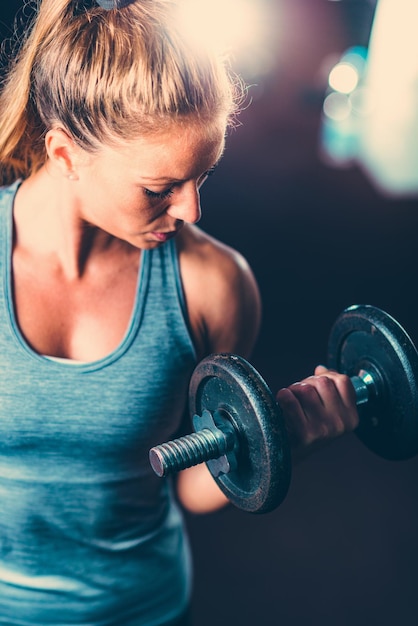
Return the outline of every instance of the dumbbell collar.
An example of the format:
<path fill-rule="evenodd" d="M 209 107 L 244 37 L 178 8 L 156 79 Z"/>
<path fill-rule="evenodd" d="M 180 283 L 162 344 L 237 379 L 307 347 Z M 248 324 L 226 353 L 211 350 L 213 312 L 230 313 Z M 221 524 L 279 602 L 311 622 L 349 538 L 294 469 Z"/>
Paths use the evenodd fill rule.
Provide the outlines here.
<path fill-rule="evenodd" d="M 222 474 L 226 474 L 237 467 L 237 459 L 236 454 L 238 447 L 238 439 L 236 435 L 236 430 L 231 422 L 227 417 L 226 412 L 221 410 L 215 410 L 213 414 L 205 408 L 200 415 L 195 414 L 192 419 L 194 428 L 196 432 L 208 429 L 215 434 L 219 443 L 224 449 L 224 453 L 217 458 L 208 460 L 207 464 L 213 476 L 217 477 Z M 223 439 L 226 444 L 223 446 Z"/>

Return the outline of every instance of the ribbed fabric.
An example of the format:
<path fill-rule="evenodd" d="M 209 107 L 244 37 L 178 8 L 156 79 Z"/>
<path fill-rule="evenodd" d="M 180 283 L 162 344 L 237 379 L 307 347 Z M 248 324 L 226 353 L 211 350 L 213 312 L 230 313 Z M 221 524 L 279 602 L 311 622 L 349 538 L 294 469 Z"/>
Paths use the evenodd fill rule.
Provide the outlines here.
<path fill-rule="evenodd" d="M 189 599 L 191 570 L 189 550 L 180 513 L 172 497 L 170 483 L 155 476 L 148 462 L 148 448 L 171 437 L 179 426 L 186 406 L 188 383 L 196 358 L 185 318 L 175 241 L 142 254 L 136 301 L 128 330 L 117 350 L 96 362 L 78 364 L 57 362 L 34 353 L 18 329 L 13 308 L 11 277 L 12 207 L 17 184 L 0 190 L 0 624 L 12 626 L 62 626 L 66 625 L 105 626 L 155 626 L 182 613 Z"/>

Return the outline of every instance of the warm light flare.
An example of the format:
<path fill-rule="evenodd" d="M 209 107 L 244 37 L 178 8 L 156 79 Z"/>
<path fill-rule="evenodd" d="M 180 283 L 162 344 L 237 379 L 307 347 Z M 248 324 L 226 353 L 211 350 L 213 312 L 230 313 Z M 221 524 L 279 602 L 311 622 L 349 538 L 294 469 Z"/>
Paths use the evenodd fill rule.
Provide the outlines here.
<path fill-rule="evenodd" d="M 251 56 L 251 68 L 247 68 L 249 72 L 264 73 L 262 65 L 266 63 L 266 32 L 269 22 L 267 3 L 263 0 L 210 0 L 184 0 L 180 5 L 178 17 L 181 29 L 186 37 L 197 46 L 212 47 L 221 52 L 225 52 L 232 55 L 240 70 L 245 74 L 245 68 L 239 67 L 248 62 Z"/>

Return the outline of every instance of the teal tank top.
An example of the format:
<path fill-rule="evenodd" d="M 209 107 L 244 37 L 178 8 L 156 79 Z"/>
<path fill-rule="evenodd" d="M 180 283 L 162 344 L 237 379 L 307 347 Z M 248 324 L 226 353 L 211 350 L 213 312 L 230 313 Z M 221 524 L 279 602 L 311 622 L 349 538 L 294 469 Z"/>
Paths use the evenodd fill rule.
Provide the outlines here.
<path fill-rule="evenodd" d="M 181 614 L 190 598 L 191 564 L 189 546 L 182 518 L 173 496 L 171 482 L 155 476 L 149 464 L 148 449 L 172 436 L 180 425 L 187 403 L 187 388 L 196 358 L 186 319 L 175 242 L 171 240 L 159 248 L 142 254 L 135 305 L 127 332 L 118 348 L 102 360 L 80 364 L 53 361 L 34 352 L 19 331 L 14 312 L 11 277 L 11 258 L 13 234 L 13 200 L 19 183 L 0 190 L 0 624 L 11 626 L 156 626 Z"/>

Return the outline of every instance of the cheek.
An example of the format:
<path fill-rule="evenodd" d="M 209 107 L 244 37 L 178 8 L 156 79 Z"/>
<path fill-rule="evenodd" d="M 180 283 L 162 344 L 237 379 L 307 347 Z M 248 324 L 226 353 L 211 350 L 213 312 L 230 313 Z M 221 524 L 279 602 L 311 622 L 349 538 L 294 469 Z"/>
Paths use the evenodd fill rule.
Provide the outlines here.
<path fill-rule="evenodd" d="M 116 219 L 127 223 L 144 224 L 149 224 L 158 218 L 164 210 L 161 204 L 156 205 L 151 203 L 145 198 L 142 190 L 135 189 L 129 191 L 125 189 L 112 195 L 112 202 L 109 202 L 110 195 L 105 200 L 108 214 L 110 212 Z"/>
<path fill-rule="evenodd" d="M 115 221 L 121 225 L 134 222 L 147 224 L 151 222 L 164 212 L 164 203 L 152 201 L 145 195 L 143 189 L 136 184 L 132 184 L 132 178 L 128 181 L 126 176 L 120 167 L 102 166 L 91 167 L 87 175 L 82 182 L 83 186 L 81 193 L 83 202 L 84 198 L 92 216 L 97 216 L 97 220 Z"/>

